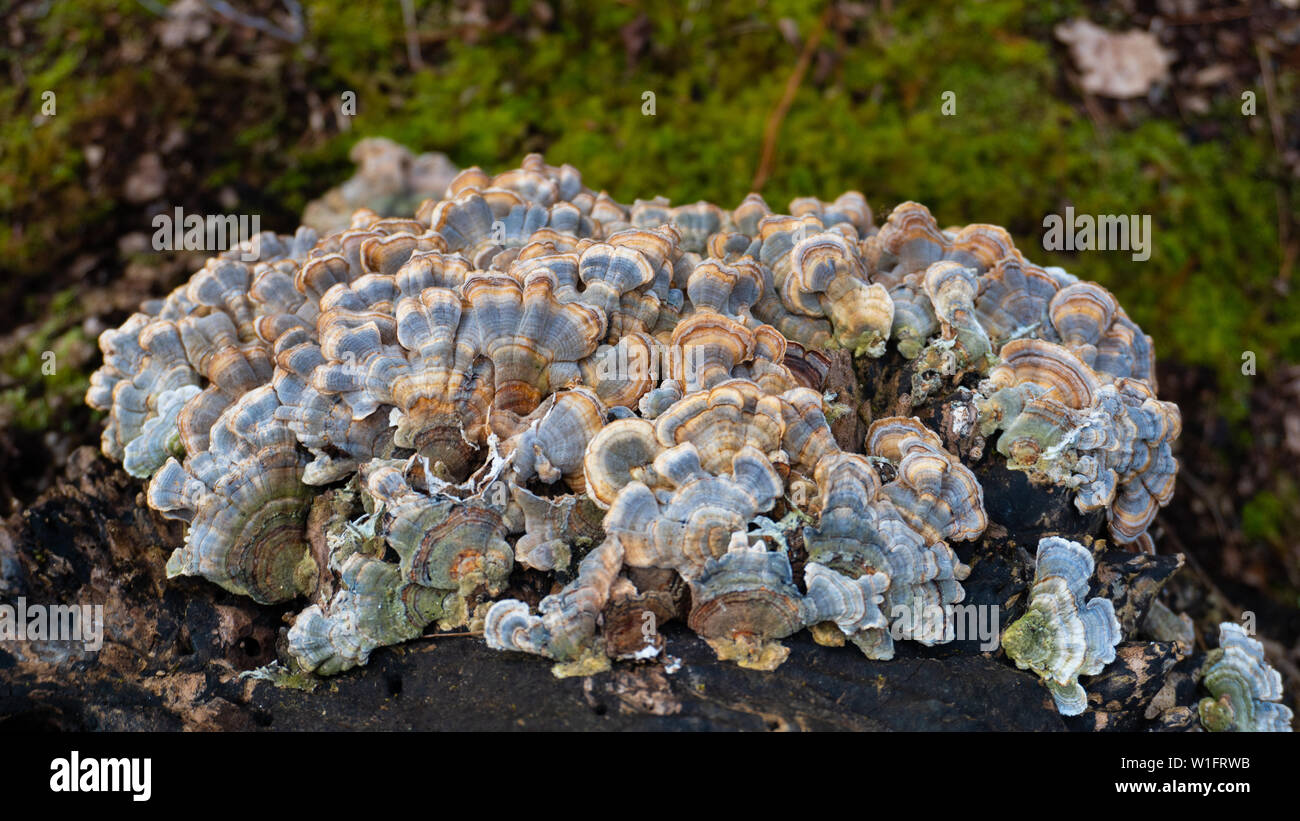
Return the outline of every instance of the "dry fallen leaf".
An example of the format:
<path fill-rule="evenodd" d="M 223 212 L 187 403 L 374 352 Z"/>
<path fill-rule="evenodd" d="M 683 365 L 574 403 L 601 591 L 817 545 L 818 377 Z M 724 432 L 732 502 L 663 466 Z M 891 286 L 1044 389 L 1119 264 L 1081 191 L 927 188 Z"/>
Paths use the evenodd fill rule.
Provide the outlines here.
<path fill-rule="evenodd" d="M 1069 45 L 1075 63 L 1083 73 L 1082 86 L 1088 93 L 1122 99 L 1144 96 L 1155 82 L 1165 78 L 1174 55 L 1160 47 L 1155 37 L 1146 31 L 1110 32 L 1082 18 L 1058 25 L 1055 29 L 1056 38 Z"/>

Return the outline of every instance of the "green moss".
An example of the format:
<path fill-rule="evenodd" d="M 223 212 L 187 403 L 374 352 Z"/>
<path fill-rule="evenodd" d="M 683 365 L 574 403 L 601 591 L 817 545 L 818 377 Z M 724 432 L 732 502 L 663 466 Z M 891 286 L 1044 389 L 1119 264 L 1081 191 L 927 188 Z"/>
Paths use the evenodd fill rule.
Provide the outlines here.
<path fill-rule="evenodd" d="M 1242 531 L 1246 538 L 1262 541 L 1279 550 L 1285 551 L 1291 542 L 1289 537 L 1300 524 L 1300 491 L 1290 478 L 1283 476 L 1278 476 L 1271 489 L 1258 492 L 1247 501 L 1242 510 Z"/>
<path fill-rule="evenodd" d="M 6 269 L 22 271 L 74 233 L 77 221 L 106 211 L 107 203 L 99 203 L 77 184 L 84 176 L 84 157 L 77 137 L 87 120 L 87 110 L 102 102 L 112 86 L 105 77 L 83 71 L 89 56 L 104 48 L 108 37 L 102 17 L 118 3 L 90 0 L 84 3 L 54 3 L 35 21 L 33 36 L 17 47 L 7 39 L 0 47 L 0 63 L 20 64 L 25 83 L 0 83 L 0 212 L 15 216 L 0 226 L 0 256 Z M 54 93 L 55 115 L 47 117 L 43 114 L 46 92 Z"/>
<path fill-rule="evenodd" d="M 1266 546 L 1284 564 L 1290 561 L 1294 543 L 1294 535 L 1300 528 L 1300 489 L 1292 477 L 1280 473 L 1272 476 L 1268 486 L 1254 494 L 1242 507 L 1240 517 L 1242 535 L 1249 541 Z M 1296 589 L 1289 584 L 1283 575 L 1269 579 L 1276 595 L 1291 601 L 1296 601 Z"/>
<path fill-rule="evenodd" d="M 1044 612 L 1030 608 L 1022 618 L 1011 624 L 1003 634 L 1001 642 L 1006 655 L 1023 668 L 1029 668 L 1041 673 L 1045 664 L 1050 660 L 1054 652 L 1055 636 L 1052 626 Z"/>
<path fill-rule="evenodd" d="M 67 328 L 67 316 L 72 310 L 77 293 L 69 291 L 56 295 L 50 310 L 50 317 L 23 337 L 17 346 L 0 355 L 0 371 L 11 386 L 0 392 L 0 406 L 5 416 L 21 429 L 43 432 L 58 422 L 66 431 L 72 423 L 66 412 L 69 407 L 80 407 L 89 384 L 89 376 L 84 364 L 85 352 L 93 343 L 79 327 Z"/>

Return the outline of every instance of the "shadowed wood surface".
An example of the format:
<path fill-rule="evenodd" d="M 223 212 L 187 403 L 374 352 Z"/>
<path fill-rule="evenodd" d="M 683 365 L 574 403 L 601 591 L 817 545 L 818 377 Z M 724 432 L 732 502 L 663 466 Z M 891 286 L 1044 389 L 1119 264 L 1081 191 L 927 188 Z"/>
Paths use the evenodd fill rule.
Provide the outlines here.
<path fill-rule="evenodd" d="M 1121 665 L 1097 678 L 1095 711 L 1064 722 L 1036 677 L 1011 665 L 998 650 L 983 653 L 973 639 L 931 648 L 904 641 L 891 662 L 868 661 L 854 647 L 819 647 L 806 633 L 787 640 L 790 658 L 774 672 L 753 671 L 717 661 L 711 649 L 682 625 L 666 624 L 666 660 L 642 664 L 616 663 L 612 671 L 587 678 L 556 679 L 544 659 L 489 650 L 477 636 L 432 636 L 374 653 L 368 666 L 319 682 L 312 692 L 239 677 L 239 673 L 272 661 L 288 607 L 261 606 L 198 580 L 164 578 L 164 557 L 182 537 L 181 528 L 144 507 L 140 485 L 88 447 L 73 454 L 66 478 L 0 530 L 0 598 L 38 603 L 104 603 L 106 640 L 97 654 L 55 643 L 0 641 L 0 727 L 10 729 L 107 730 L 413 729 L 430 730 L 1011 730 L 1134 729 L 1163 725 L 1151 706 L 1171 669 L 1185 670 L 1189 663 L 1172 644 L 1134 641 L 1121 646 Z M 999 606 L 1002 628 L 1023 609 L 1030 556 L 998 532 L 963 552 L 973 567 L 967 602 Z M 1124 611 L 1141 612 L 1178 564 L 1176 557 L 1146 557 L 1103 553 L 1102 568 Z M 1193 698 L 1190 677 L 1177 675 L 1179 704 Z"/>

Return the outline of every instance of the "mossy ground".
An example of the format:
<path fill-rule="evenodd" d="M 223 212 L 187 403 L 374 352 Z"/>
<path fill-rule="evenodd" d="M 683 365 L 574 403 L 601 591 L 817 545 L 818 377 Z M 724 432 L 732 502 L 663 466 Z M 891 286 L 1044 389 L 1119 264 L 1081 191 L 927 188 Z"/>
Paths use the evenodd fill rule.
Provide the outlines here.
<path fill-rule="evenodd" d="M 0 56 L 14 82 L 0 85 L 0 229 L 1 306 L 39 330 L 2 355 L 4 397 L 15 425 L 34 432 L 61 423 L 36 405 L 78 401 L 94 357 L 52 381 L 39 373 L 40 352 L 81 341 L 79 304 L 67 289 L 114 282 L 124 268 L 115 244 L 121 234 L 148 229 L 151 204 L 124 205 L 121 187 L 139 153 L 158 150 L 169 175 L 163 205 L 198 212 L 260 213 L 263 228 L 291 231 L 304 203 L 351 173 L 346 152 L 359 136 L 386 135 L 417 149 L 445 151 L 460 166 L 508 167 L 532 150 L 579 167 L 588 182 L 623 200 L 652 195 L 735 204 L 751 189 L 767 125 L 824 5 L 792 2 L 588 3 L 487 2 L 488 21 L 456 3 L 417 4 L 420 69 L 411 66 L 400 4 L 386 0 L 306 1 L 306 37 L 292 45 L 216 18 L 207 39 L 169 50 L 159 43 L 157 6 L 135 0 L 17 3 Z M 933 0 L 925 3 L 838 3 L 777 133 L 776 150 L 762 194 L 777 208 L 796 195 L 834 196 L 846 189 L 861 189 L 881 217 L 905 198 L 925 202 L 944 225 L 980 221 L 1006 225 L 1031 258 L 1106 284 L 1155 341 L 1159 358 L 1210 374 L 1217 411 L 1230 422 L 1228 446 L 1248 450 L 1255 432 L 1245 422 L 1255 381 L 1300 360 L 1300 297 L 1289 285 L 1282 231 L 1295 243 L 1296 207 L 1269 128 L 1270 103 L 1286 123 L 1295 120 L 1297 73 L 1280 65 L 1271 97 L 1257 84 L 1219 88 L 1196 115 L 1154 98 L 1111 110 L 1079 94 L 1067 52 L 1052 36 L 1053 24 L 1080 15 L 1120 29 L 1132 25 L 1120 12 L 1079 2 Z M 1150 260 L 1135 263 L 1126 252 L 1049 253 L 1041 249 L 1042 219 L 1069 206 L 1082 214 L 1150 214 L 1154 236 Z M 1246 537 L 1294 552 L 1296 483 L 1286 476 L 1256 492 L 1240 514 Z M 239 7 L 275 19 L 283 7 L 273 0 L 250 0 Z M 340 95 L 355 92 L 357 116 L 339 117 Z M 1257 116 L 1239 110 L 1243 90 L 1259 95 Z M 45 90 L 57 92 L 57 115 L 40 114 Z M 1241 374 L 1245 351 L 1254 352 L 1260 377 Z M 942 114 L 943 93 L 955 93 L 956 115 Z M 654 93 L 654 116 L 643 114 L 646 91 Z"/>

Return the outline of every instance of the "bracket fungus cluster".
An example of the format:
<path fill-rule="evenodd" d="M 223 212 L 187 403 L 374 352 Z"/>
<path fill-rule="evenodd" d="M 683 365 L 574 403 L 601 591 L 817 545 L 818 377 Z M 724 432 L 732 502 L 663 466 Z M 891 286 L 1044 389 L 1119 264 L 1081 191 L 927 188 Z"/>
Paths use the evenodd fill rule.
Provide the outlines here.
<path fill-rule="evenodd" d="M 1202 725 L 1209 731 L 1276 732 L 1290 732 L 1294 716 L 1290 708 L 1278 703 L 1282 697 L 1282 681 L 1280 673 L 1265 661 L 1262 643 L 1249 637 L 1241 626 L 1224 622 L 1220 627 L 1218 648 L 1210 652 L 1200 671 L 1202 683 L 1211 695 L 1201 700 L 1198 709 Z"/>
<path fill-rule="evenodd" d="M 1115 658 L 1115 648 L 1123 636 L 1111 601 L 1101 597 L 1087 598 L 1094 565 L 1091 553 L 1082 544 L 1057 537 L 1041 539 L 1037 549 L 1035 573 L 1027 613 L 1009 626 L 1001 639 L 1005 653 L 1022 669 L 1030 669 L 1044 679 L 1061 715 L 1078 715 L 1086 709 L 1087 697 L 1078 675 L 1096 675 Z"/>
<path fill-rule="evenodd" d="M 327 236 L 266 234 L 211 259 L 184 284 L 102 335 L 103 363 L 86 400 L 108 414 L 102 450 L 148 483 L 148 504 L 190 525 L 167 570 L 200 577 L 263 603 L 308 602 L 287 633 L 287 661 L 322 675 L 363 664 L 374 649 L 418 636 L 430 625 L 483 631 L 489 646 L 548 656 L 566 673 L 602 669 L 610 658 L 656 656 L 663 637 L 643 626 L 679 617 L 727 659 L 770 670 L 787 655 L 779 640 L 807 627 L 823 643 L 852 643 L 873 660 L 893 657 L 898 639 L 936 645 L 954 638 L 948 606 L 962 601 L 971 569 L 956 553 L 989 526 L 982 483 L 954 445 L 910 413 L 881 414 L 827 382 L 836 360 L 901 368 L 908 410 L 966 396 L 969 434 L 996 440 L 996 459 L 1038 483 L 1067 489 L 1079 511 L 1105 510 L 1114 541 L 1150 548 L 1147 526 L 1172 493 L 1179 409 L 1157 398 L 1151 342 L 1102 287 L 1030 263 L 997 225 L 941 229 L 924 206 L 906 201 L 878 226 L 862 194 L 796 199 L 782 215 L 753 193 L 731 211 L 703 202 L 675 207 L 660 197 L 623 204 L 586 186 L 576 169 L 533 157 L 496 177 L 472 167 L 406 219 L 358 209 L 346 228 Z M 1092 672 L 1113 654 L 1114 621 L 1080 596 L 1077 575 L 1092 568 L 1086 552 L 1049 540 L 1041 550 L 1032 614 L 1011 629 L 1021 661 L 1049 678 L 1065 713 L 1078 703 L 1077 674 Z M 845 412 L 862 422 L 857 435 L 836 428 Z"/>

